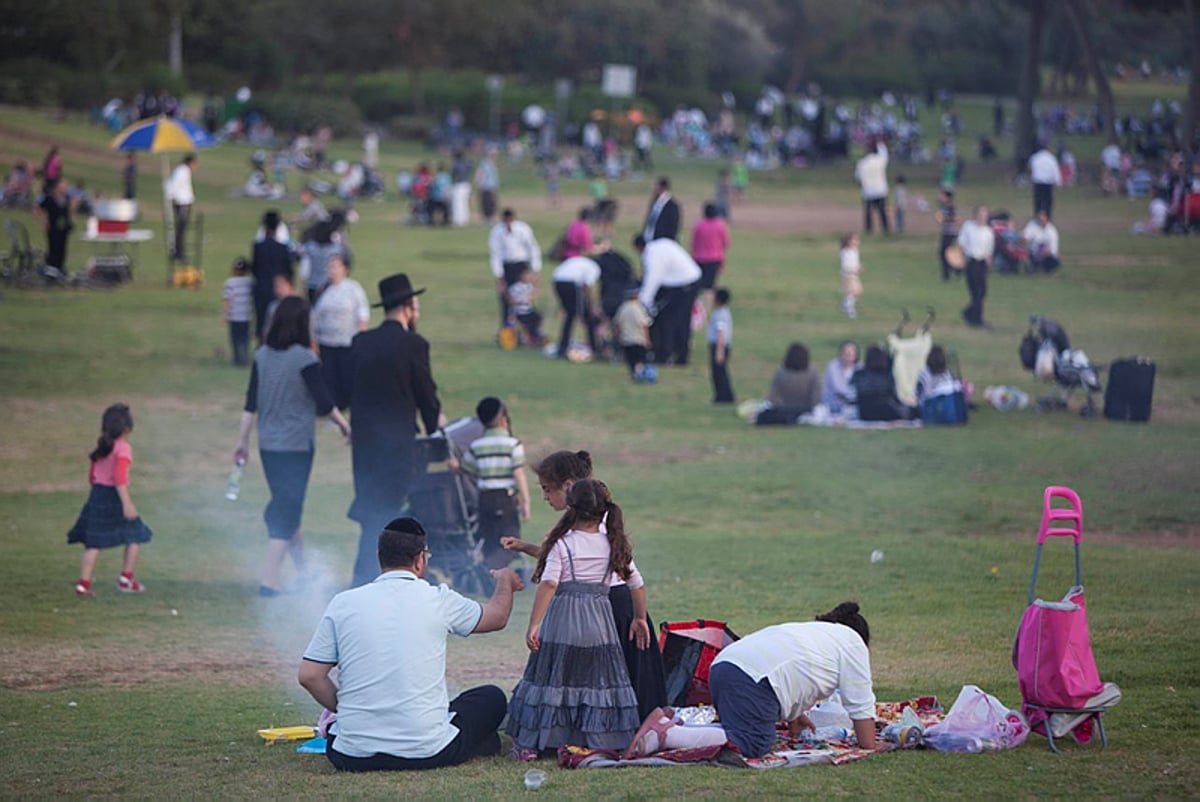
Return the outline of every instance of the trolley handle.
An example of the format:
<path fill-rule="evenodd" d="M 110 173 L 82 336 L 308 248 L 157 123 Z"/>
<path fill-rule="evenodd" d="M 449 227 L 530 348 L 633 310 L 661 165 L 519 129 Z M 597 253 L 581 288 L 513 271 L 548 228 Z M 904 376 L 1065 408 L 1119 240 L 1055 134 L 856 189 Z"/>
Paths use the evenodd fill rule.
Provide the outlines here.
<path fill-rule="evenodd" d="M 1082 506 L 1078 494 L 1070 488 L 1059 486 L 1048 486 L 1044 492 L 1042 520 L 1037 537 L 1037 545 L 1028 598 L 1028 605 L 1034 602 L 1036 584 L 1043 545 L 1049 537 L 1071 537 L 1074 541 L 1075 586 L 1082 586 L 1080 552 L 1080 546 L 1082 538 Z M 1052 507 L 1055 498 L 1066 500 L 1068 507 Z M 1061 522 L 1068 523 L 1067 527 L 1054 525 Z"/>

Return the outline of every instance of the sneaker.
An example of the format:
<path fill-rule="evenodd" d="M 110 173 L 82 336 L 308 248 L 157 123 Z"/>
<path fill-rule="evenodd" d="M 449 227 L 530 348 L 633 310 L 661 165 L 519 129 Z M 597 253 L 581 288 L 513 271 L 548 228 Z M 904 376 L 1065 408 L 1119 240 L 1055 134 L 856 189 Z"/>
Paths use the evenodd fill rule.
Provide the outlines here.
<path fill-rule="evenodd" d="M 119 576 L 117 584 L 118 590 L 125 593 L 141 593 L 145 591 L 145 586 L 133 577 L 122 574 Z"/>
<path fill-rule="evenodd" d="M 519 747 L 514 744 L 508 754 L 509 759 L 516 762 L 532 762 L 538 760 L 539 756 L 538 750 L 533 748 L 527 748 Z"/>
<path fill-rule="evenodd" d="M 90 583 L 85 583 L 81 581 L 75 585 L 74 590 L 76 596 L 83 597 L 94 597 L 95 594 L 90 585 Z"/>

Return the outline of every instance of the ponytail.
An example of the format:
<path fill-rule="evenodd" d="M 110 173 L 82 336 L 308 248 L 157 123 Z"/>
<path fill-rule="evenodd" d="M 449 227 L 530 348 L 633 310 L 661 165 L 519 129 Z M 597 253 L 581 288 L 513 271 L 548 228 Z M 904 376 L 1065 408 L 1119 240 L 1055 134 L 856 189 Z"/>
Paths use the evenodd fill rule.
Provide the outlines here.
<path fill-rule="evenodd" d="M 532 581 L 536 583 L 541 581 L 548 557 L 554 546 L 573 528 L 577 518 L 575 511 L 568 507 L 544 540 L 541 546 L 541 551 L 534 571 L 531 577 Z"/>
<path fill-rule="evenodd" d="M 865 645 L 869 646 L 870 635 L 867 621 L 859 612 L 859 605 L 851 601 L 847 601 L 840 604 L 830 611 L 824 614 L 816 616 L 814 620 L 839 624 L 849 627 L 859 634 Z"/>
<path fill-rule="evenodd" d="M 592 476 L 593 467 L 590 453 L 584 450 L 573 452 L 562 450 L 551 453 L 532 468 L 540 481 L 559 488 L 567 483 L 586 479 Z"/>
<path fill-rule="evenodd" d="M 89 454 L 89 459 L 93 462 L 102 459 L 112 453 L 116 441 L 128 431 L 133 429 L 133 419 L 128 405 L 118 403 L 108 407 L 102 415 L 101 432 L 96 448 Z"/>

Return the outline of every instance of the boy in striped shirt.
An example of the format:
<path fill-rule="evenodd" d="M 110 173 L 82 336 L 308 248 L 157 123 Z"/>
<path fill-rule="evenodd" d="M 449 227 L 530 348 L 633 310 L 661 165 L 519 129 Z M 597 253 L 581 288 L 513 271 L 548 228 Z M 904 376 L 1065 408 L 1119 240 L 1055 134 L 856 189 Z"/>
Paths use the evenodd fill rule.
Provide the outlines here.
<path fill-rule="evenodd" d="M 520 537 L 520 522 L 530 518 L 530 497 L 524 469 L 525 457 L 523 445 L 511 432 L 511 424 L 507 408 L 499 398 L 485 397 L 476 407 L 477 416 L 485 428 L 483 435 L 471 442 L 461 461 L 462 470 L 475 481 L 479 491 L 479 534 L 484 546 L 484 556 L 490 569 L 504 568 L 516 555 L 500 546 L 501 537 Z"/>

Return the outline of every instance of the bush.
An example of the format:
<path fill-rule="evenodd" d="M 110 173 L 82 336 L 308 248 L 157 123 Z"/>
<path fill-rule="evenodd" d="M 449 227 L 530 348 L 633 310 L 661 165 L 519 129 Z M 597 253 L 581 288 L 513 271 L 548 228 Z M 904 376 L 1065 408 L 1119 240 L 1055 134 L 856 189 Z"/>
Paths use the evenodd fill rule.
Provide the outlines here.
<path fill-rule="evenodd" d="M 322 125 L 329 125 L 337 136 L 357 134 L 362 128 L 362 117 L 357 106 L 349 98 L 296 92 L 255 94 L 250 106 L 264 115 L 277 132 L 284 132 L 293 130 L 310 132 Z"/>

